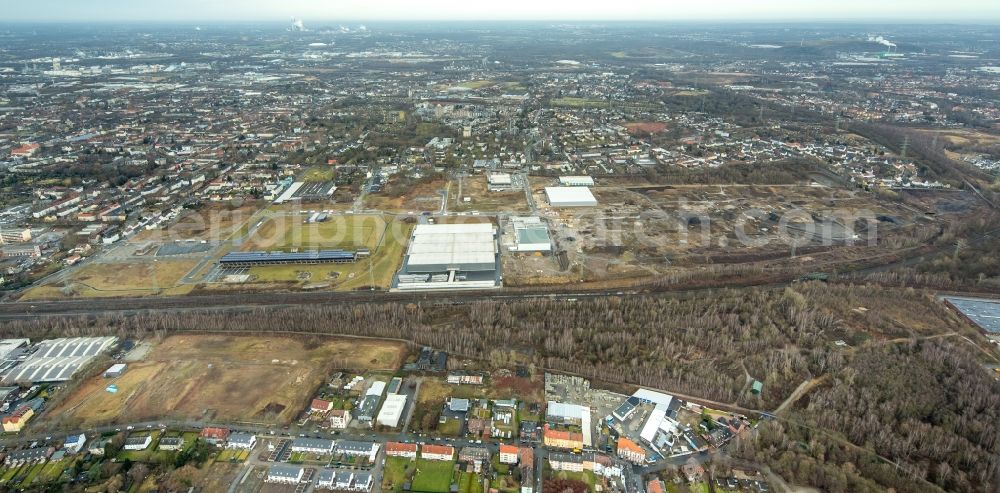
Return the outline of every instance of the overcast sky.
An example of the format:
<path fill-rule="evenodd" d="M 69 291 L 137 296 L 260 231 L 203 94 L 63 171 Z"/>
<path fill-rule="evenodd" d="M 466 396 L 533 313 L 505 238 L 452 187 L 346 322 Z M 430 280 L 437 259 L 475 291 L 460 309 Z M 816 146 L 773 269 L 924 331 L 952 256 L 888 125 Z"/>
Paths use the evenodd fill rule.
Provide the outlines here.
<path fill-rule="evenodd" d="M 304 19 L 308 23 L 346 21 L 451 20 L 636 20 L 689 21 L 694 20 L 737 21 L 741 20 L 762 21 L 808 20 L 885 22 L 920 21 L 1000 22 L 1000 0 L 630 0 L 246 0 L 4 0 L 0 20 L 25 21 L 229 21 L 264 20 L 283 21 L 293 16 Z"/>

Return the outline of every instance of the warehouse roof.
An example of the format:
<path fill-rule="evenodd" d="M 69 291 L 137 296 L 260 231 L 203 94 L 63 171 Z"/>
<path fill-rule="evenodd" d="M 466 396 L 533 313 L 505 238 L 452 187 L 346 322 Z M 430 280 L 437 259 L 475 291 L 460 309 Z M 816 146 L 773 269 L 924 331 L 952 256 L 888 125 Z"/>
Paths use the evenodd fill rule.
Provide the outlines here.
<path fill-rule="evenodd" d="M 3 382 L 17 382 L 26 381 L 37 382 L 69 380 L 77 370 L 96 356 L 106 350 L 115 343 L 117 337 L 82 337 L 80 338 L 64 338 L 42 341 L 35 352 L 22 363 L 12 368 L 4 377 Z"/>
<path fill-rule="evenodd" d="M 494 237 L 495 231 L 491 223 L 475 224 L 417 225 L 408 251 L 407 266 L 433 265 L 466 267 L 482 264 L 494 265 L 497 251 Z"/>
<path fill-rule="evenodd" d="M 227 253 L 218 261 L 223 264 L 234 263 L 294 262 L 303 262 L 348 261 L 355 260 L 355 252 L 340 250 L 323 250 L 321 251 L 295 252 L 266 252 L 262 251 L 244 252 L 235 252 Z"/>
<path fill-rule="evenodd" d="M 557 206 L 562 204 L 573 205 L 596 205 L 598 202 L 588 187 L 546 187 L 545 192 L 551 205 Z"/>

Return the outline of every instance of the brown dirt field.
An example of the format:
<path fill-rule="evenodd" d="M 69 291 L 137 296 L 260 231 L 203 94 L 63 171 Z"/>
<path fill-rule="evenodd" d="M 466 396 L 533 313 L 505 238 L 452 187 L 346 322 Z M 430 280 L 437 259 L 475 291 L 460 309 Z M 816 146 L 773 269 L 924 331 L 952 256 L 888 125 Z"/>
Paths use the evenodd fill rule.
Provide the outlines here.
<path fill-rule="evenodd" d="M 485 212 L 502 212 L 525 213 L 530 212 L 523 190 L 519 189 L 494 192 L 488 190 L 488 184 L 485 176 L 471 176 L 464 178 L 462 185 L 462 197 L 457 196 L 458 190 L 458 184 L 454 183 L 451 188 L 452 195 L 450 199 L 449 210 L 456 212 L 478 211 Z M 463 197 L 469 197 L 471 202 L 465 202 Z"/>
<path fill-rule="evenodd" d="M 98 376 L 82 384 L 74 393 L 45 415 L 45 420 L 57 420 L 83 426 L 120 421 L 141 421 L 169 417 L 274 423 L 289 423 L 304 407 L 316 389 L 333 369 L 396 369 L 401 362 L 404 345 L 397 342 L 341 338 L 320 340 L 318 344 L 307 345 L 300 340 L 286 337 L 265 337 L 186 334 L 168 337 L 154 347 L 145 361 L 132 363 L 122 377 L 112 380 Z M 119 386 L 117 394 L 106 393 L 105 388 L 110 382 Z M 268 406 L 282 410 L 265 416 L 262 411 Z"/>
<path fill-rule="evenodd" d="M 442 178 L 419 183 L 411 187 L 402 195 L 394 197 L 390 196 L 384 192 L 365 195 L 365 207 L 371 209 L 387 212 L 403 212 L 436 211 L 440 209 L 441 198 L 440 191 L 449 186 L 448 180 Z M 389 187 L 394 186 L 390 183 Z"/>
<path fill-rule="evenodd" d="M 660 133 L 667 129 L 667 124 L 660 122 L 636 122 L 625 124 L 625 126 L 631 134 L 645 134 Z"/>

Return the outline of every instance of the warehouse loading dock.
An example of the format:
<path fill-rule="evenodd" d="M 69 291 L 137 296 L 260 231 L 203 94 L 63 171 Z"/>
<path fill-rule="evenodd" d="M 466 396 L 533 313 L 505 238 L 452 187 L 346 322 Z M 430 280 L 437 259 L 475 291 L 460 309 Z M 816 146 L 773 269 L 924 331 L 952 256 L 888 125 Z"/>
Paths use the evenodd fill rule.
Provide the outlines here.
<path fill-rule="evenodd" d="M 392 289 L 400 291 L 496 288 L 501 284 L 497 232 L 492 224 L 467 224 L 419 225 L 414 229 L 403 265 L 393 284 Z"/>

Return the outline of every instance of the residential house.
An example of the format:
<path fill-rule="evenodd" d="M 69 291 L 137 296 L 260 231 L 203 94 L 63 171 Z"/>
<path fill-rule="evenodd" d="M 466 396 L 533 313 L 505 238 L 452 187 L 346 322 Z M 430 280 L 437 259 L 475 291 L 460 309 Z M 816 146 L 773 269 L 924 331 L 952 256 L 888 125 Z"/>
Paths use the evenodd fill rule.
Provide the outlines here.
<path fill-rule="evenodd" d="M 147 434 L 148 435 L 136 436 L 131 436 L 127 438 L 124 444 L 124 450 L 135 451 L 139 451 L 147 449 L 152 441 L 152 436 Z"/>
<path fill-rule="evenodd" d="M 499 448 L 499 459 L 501 464 L 517 464 L 519 456 L 519 449 L 517 446 L 505 444 L 501 444 Z"/>
<path fill-rule="evenodd" d="M 329 413 L 330 426 L 335 429 L 346 429 L 349 425 L 352 419 L 350 411 L 346 410 L 334 410 Z"/>
<path fill-rule="evenodd" d="M 78 435 L 72 435 L 68 436 L 64 442 L 63 447 L 68 453 L 75 454 L 80 452 L 83 448 L 86 442 L 86 434 L 80 434 Z"/>
<path fill-rule="evenodd" d="M 646 493 L 665 493 L 665 489 L 664 485 L 662 481 L 657 479 L 647 481 L 646 489 Z"/>
<path fill-rule="evenodd" d="M 646 452 L 640 445 L 635 442 L 624 437 L 620 437 L 617 442 L 617 450 L 618 456 L 634 464 L 644 464 L 646 460 Z"/>
<path fill-rule="evenodd" d="M 705 472 L 704 468 L 694 458 L 690 458 L 682 467 L 682 474 L 687 478 L 688 482 L 692 482 L 701 481 Z"/>
<path fill-rule="evenodd" d="M 111 441 L 111 437 L 106 437 L 93 440 L 87 449 L 87 452 L 92 455 L 99 457 L 105 455 L 105 448 L 110 441 Z"/>
<path fill-rule="evenodd" d="M 165 437 L 160 439 L 157 449 L 160 450 L 171 451 L 175 451 L 179 450 L 183 447 L 184 443 L 184 439 L 181 437 Z"/>
<path fill-rule="evenodd" d="M 304 437 L 294 439 L 290 447 L 292 452 L 312 453 L 324 455 L 331 454 L 333 451 L 335 445 L 333 440 L 325 439 L 320 439 Z"/>
<path fill-rule="evenodd" d="M 405 457 L 411 459 L 416 459 L 418 448 L 417 444 L 411 443 L 391 442 L 387 442 L 385 446 L 386 454 L 387 456 L 400 457 Z"/>
<path fill-rule="evenodd" d="M 311 412 L 322 413 L 329 412 L 333 407 L 332 402 L 317 398 L 312 400 L 310 408 Z"/>
<path fill-rule="evenodd" d="M 209 443 L 214 445 L 218 445 L 225 442 L 228 438 L 230 434 L 230 430 L 228 428 L 206 427 L 200 432 L 200 438 Z"/>
<path fill-rule="evenodd" d="M 226 444 L 226 448 L 251 450 L 255 447 L 257 440 L 255 435 L 250 433 L 236 432 L 230 434 Z"/>
<path fill-rule="evenodd" d="M 3 431 L 11 433 L 16 433 L 20 432 L 30 419 L 34 416 L 35 412 L 33 408 L 26 405 L 22 405 L 15 409 L 15 411 L 8 415 L 3 417 L 2 419 Z"/>
<path fill-rule="evenodd" d="M 369 461 L 374 461 L 377 455 L 379 448 L 379 444 L 374 442 L 351 441 L 347 440 L 342 440 L 337 442 L 336 447 L 336 453 L 338 454 L 352 456 L 358 456 L 362 457 L 367 456 Z"/>
<path fill-rule="evenodd" d="M 455 454 L 455 450 L 454 447 L 448 446 L 428 444 L 421 445 L 420 453 L 421 459 L 448 461 L 452 460 Z"/>
<path fill-rule="evenodd" d="M 521 447 L 519 453 L 519 466 L 521 474 L 521 488 L 519 493 L 534 493 L 535 479 L 534 450 L 532 447 Z"/>
<path fill-rule="evenodd" d="M 561 453 L 550 453 L 548 456 L 549 464 L 552 469 L 556 471 L 561 471 L 582 472 L 584 469 L 582 456 L 573 454 Z"/>
<path fill-rule="evenodd" d="M 483 466 L 489 462 L 491 455 L 489 451 L 486 447 L 474 446 L 469 446 L 462 448 L 459 454 L 459 461 L 470 465 L 476 473 L 482 472 Z"/>
<path fill-rule="evenodd" d="M 583 434 L 552 429 L 546 424 L 543 429 L 543 442 L 545 446 L 557 448 L 570 449 L 583 449 Z"/>
<path fill-rule="evenodd" d="M 275 464 L 270 467 L 265 481 L 273 483 L 296 484 L 300 482 L 304 474 L 304 470 L 303 467 L 280 464 Z"/>
<path fill-rule="evenodd" d="M 51 447 L 35 447 L 33 448 L 16 450 L 9 453 L 5 460 L 6 464 L 11 467 L 27 464 L 34 464 L 43 462 L 49 458 L 56 450 Z"/>

